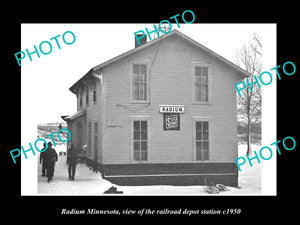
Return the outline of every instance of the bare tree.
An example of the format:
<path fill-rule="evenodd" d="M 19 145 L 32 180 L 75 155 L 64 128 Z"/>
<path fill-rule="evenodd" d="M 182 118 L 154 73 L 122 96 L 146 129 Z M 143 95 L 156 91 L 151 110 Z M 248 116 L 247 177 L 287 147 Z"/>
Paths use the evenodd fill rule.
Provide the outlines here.
<path fill-rule="evenodd" d="M 245 128 L 246 133 L 247 149 L 247 154 L 249 155 L 252 153 L 251 148 L 251 132 L 255 126 L 261 123 L 261 91 L 257 84 L 251 85 L 252 92 L 248 87 L 244 89 L 240 92 L 242 96 L 237 96 L 237 104 L 238 124 Z M 245 84 L 247 79 L 249 84 L 253 83 L 256 81 L 254 77 L 256 76 L 257 80 L 261 72 L 261 60 L 262 52 L 261 54 L 262 44 L 261 39 L 257 33 L 253 33 L 251 40 L 248 44 L 244 44 L 241 48 L 236 51 L 236 63 L 241 67 L 251 74 L 251 76 L 244 80 Z"/>

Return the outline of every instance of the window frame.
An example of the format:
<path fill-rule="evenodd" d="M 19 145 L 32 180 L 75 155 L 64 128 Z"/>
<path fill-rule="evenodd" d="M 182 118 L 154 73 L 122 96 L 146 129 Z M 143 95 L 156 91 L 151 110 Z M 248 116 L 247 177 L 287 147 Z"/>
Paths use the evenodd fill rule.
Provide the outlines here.
<path fill-rule="evenodd" d="M 130 157 L 130 162 L 134 164 L 148 163 L 150 162 L 151 152 L 151 147 L 150 142 L 151 144 L 150 136 L 151 138 L 150 131 L 150 124 L 151 122 L 150 117 L 146 116 L 134 116 L 130 118 Z M 147 160 L 135 160 L 134 157 L 134 121 L 147 121 Z"/>
<path fill-rule="evenodd" d="M 80 110 L 83 109 L 83 91 L 81 88 L 79 91 L 79 108 Z"/>
<path fill-rule="evenodd" d="M 211 100 L 211 82 L 212 70 L 210 65 L 208 64 L 201 63 L 197 62 L 192 62 L 191 70 L 192 80 L 192 103 L 195 104 L 210 104 Z M 206 101 L 196 101 L 196 76 L 195 71 L 196 73 L 196 67 L 207 67 L 208 72 L 208 79 L 207 77 L 208 85 L 207 97 L 209 99 Z"/>
<path fill-rule="evenodd" d="M 149 103 L 150 101 L 149 83 L 150 71 L 150 60 L 141 60 L 137 61 L 133 61 L 129 63 L 130 83 L 130 103 Z M 145 65 L 146 67 L 146 100 L 138 100 L 134 99 L 133 88 L 134 90 L 134 85 L 133 80 L 134 82 L 133 66 L 134 64 Z"/>
<path fill-rule="evenodd" d="M 92 85 L 92 92 L 93 104 L 97 104 L 97 84 L 95 81 Z"/>
<path fill-rule="evenodd" d="M 211 119 L 210 117 L 196 116 L 194 116 L 192 122 L 193 120 L 193 162 L 200 163 L 204 163 L 213 161 L 212 160 L 212 147 L 211 149 L 212 141 L 212 126 Z M 196 122 L 208 122 L 208 160 L 197 160 L 197 156 L 196 141 L 197 141 L 196 136 Z"/>
<path fill-rule="evenodd" d="M 85 99 L 86 107 L 88 107 L 90 103 L 89 100 L 90 102 L 89 96 L 90 98 L 89 93 L 89 86 L 85 86 Z"/>

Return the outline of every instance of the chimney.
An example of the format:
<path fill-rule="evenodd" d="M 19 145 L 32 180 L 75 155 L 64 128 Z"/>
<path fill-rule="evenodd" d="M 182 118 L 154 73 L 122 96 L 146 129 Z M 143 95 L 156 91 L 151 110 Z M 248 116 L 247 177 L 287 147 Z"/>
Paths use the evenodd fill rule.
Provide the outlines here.
<path fill-rule="evenodd" d="M 141 46 L 146 43 L 147 43 L 147 36 L 146 34 L 143 38 L 139 39 L 140 44 L 140 46 L 138 43 L 136 37 L 135 40 L 135 48 Z M 142 35 L 143 34 L 137 34 L 137 37 L 140 38 Z"/>

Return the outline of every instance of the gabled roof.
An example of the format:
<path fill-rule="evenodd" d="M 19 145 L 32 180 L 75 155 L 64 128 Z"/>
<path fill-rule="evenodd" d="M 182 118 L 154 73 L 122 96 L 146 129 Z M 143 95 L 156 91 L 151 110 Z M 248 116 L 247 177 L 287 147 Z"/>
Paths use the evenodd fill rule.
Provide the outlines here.
<path fill-rule="evenodd" d="M 161 36 L 138 47 L 128 51 L 105 62 L 98 65 L 92 68 L 93 71 L 100 69 L 118 60 L 122 59 L 127 56 L 135 53 L 156 43 L 162 40 L 170 37 L 176 35 L 180 37 L 182 39 L 190 43 L 201 50 L 205 51 L 206 52 L 220 60 L 238 72 L 241 76 L 246 77 L 251 76 L 248 72 L 221 56 L 204 46 L 180 32 L 176 30 L 174 30 L 169 33 Z"/>
<path fill-rule="evenodd" d="M 93 76 L 93 72 L 94 72 L 100 69 L 126 57 L 150 46 L 172 36 L 176 35 L 183 40 L 188 42 L 194 46 L 194 47 L 206 52 L 216 58 L 230 67 L 234 70 L 243 78 L 250 76 L 250 74 L 246 71 L 228 60 L 221 56 L 204 46 L 180 32 L 176 30 L 174 30 L 169 33 L 161 36 L 140 46 L 126 52 L 113 58 L 94 67 L 89 71 L 85 75 L 69 88 L 69 90 L 76 94 L 78 90 L 77 89 L 78 84 L 82 82 L 87 78 Z"/>

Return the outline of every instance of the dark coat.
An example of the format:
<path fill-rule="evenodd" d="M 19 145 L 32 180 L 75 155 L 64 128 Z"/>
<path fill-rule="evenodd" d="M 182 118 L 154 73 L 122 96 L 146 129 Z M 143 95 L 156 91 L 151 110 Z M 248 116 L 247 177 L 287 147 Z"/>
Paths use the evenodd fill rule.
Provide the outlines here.
<path fill-rule="evenodd" d="M 42 163 L 42 161 L 44 165 L 45 161 L 45 152 L 46 150 L 40 153 L 40 163 Z M 41 149 L 43 150 L 46 148 Z"/>
<path fill-rule="evenodd" d="M 67 151 L 67 165 L 71 165 L 69 166 L 76 164 L 77 162 L 77 149 L 74 146 L 70 147 Z"/>
<path fill-rule="evenodd" d="M 51 148 L 53 147 L 48 147 L 46 151 L 44 153 L 43 160 L 44 160 L 46 164 L 54 164 L 56 160 L 57 161 L 58 160 L 58 156 L 55 150 L 56 149 Z"/>

